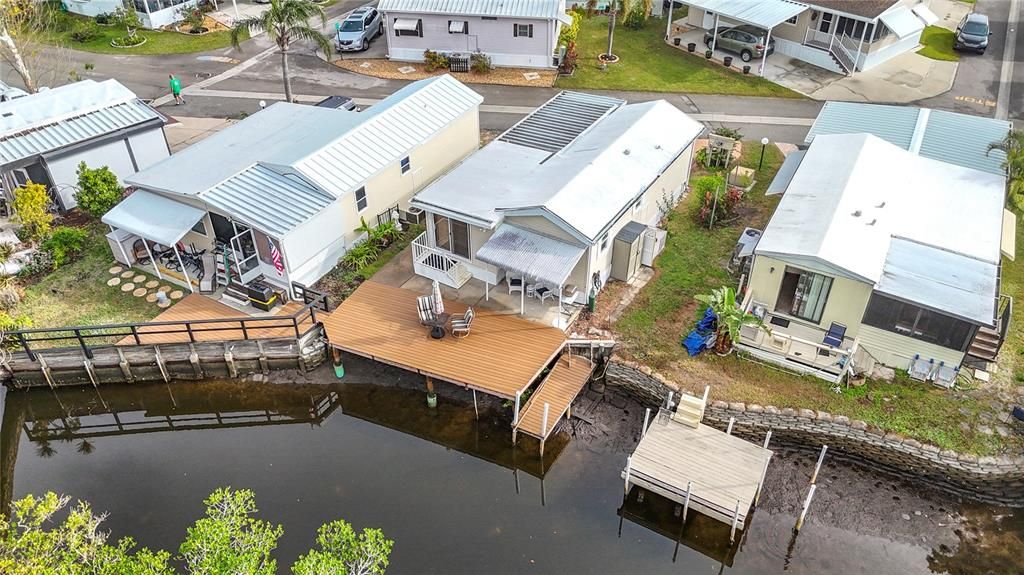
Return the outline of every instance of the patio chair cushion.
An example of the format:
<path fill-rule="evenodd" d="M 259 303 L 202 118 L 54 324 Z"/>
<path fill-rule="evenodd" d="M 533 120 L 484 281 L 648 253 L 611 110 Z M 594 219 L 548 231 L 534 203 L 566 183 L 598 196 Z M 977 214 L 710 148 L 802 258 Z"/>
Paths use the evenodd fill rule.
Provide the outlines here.
<path fill-rule="evenodd" d="M 432 298 L 431 296 L 419 296 L 417 299 L 417 311 L 421 325 L 425 325 L 434 320 L 435 317 L 433 309 L 434 308 Z"/>
<path fill-rule="evenodd" d="M 540 285 L 535 288 L 535 294 L 542 302 L 549 298 L 555 297 L 554 291 L 545 286 Z"/>
<path fill-rule="evenodd" d="M 508 286 L 508 293 L 510 294 L 516 292 L 522 292 L 523 288 L 523 278 L 518 278 L 506 277 L 506 282 Z"/>
<path fill-rule="evenodd" d="M 454 337 L 458 334 L 464 335 L 468 335 L 474 318 L 474 313 L 472 308 L 469 307 L 462 318 L 455 318 L 451 320 L 451 332 Z"/>
<path fill-rule="evenodd" d="M 824 344 L 832 347 L 837 347 L 841 346 L 847 329 L 845 325 L 836 322 L 832 322 L 828 331 L 825 335 L 823 341 Z"/>

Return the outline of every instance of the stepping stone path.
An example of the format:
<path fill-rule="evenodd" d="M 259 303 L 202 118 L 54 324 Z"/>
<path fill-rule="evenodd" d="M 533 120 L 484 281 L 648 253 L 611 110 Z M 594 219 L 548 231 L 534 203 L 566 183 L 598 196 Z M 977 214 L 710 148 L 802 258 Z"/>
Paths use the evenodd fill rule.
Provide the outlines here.
<path fill-rule="evenodd" d="M 120 266 L 114 266 L 108 269 L 109 273 L 113 275 L 120 274 L 125 269 Z"/>
<path fill-rule="evenodd" d="M 410 66 L 404 66 L 397 69 L 398 72 L 404 75 L 407 74 L 417 71 L 414 67 Z"/>
<path fill-rule="evenodd" d="M 121 285 L 121 291 L 124 292 L 130 292 L 134 290 L 135 288 L 135 284 L 130 282 L 128 282 Z"/>
<path fill-rule="evenodd" d="M 526 72 L 528 73 L 523 73 L 523 77 L 528 81 L 534 81 L 540 79 L 540 74 L 535 72 Z"/>
<path fill-rule="evenodd" d="M 174 300 L 177 300 L 181 299 L 184 295 L 183 291 L 179 290 L 175 290 L 175 291 L 170 292 L 169 297 Z"/>
<path fill-rule="evenodd" d="M 148 289 L 152 289 L 156 288 L 159 284 L 160 283 L 156 280 L 151 280 L 145 283 L 145 287 Z"/>
<path fill-rule="evenodd" d="M 163 285 L 165 286 L 161 286 L 157 291 L 162 292 L 167 292 L 171 291 L 171 288 L 169 286 Z"/>
<path fill-rule="evenodd" d="M 158 307 L 163 309 L 169 307 L 171 304 L 170 300 L 165 300 L 161 302 L 156 303 Z"/>
<path fill-rule="evenodd" d="M 146 280 L 146 276 L 142 275 L 138 275 L 134 276 L 133 281 L 134 283 L 138 283 L 140 284 Z"/>
<path fill-rule="evenodd" d="M 157 296 L 155 292 L 153 293 L 149 293 L 145 298 L 147 302 L 151 303 L 155 303 L 157 300 Z"/>
<path fill-rule="evenodd" d="M 143 287 L 138 287 L 133 290 L 132 295 L 136 297 L 141 297 L 147 294 L 147 289 Z"/>
<path fill-rule="evenodd" d="M 110 278 L 107 282 L 107 285 L 113 287 L 118 285 L 121 283 L 121 279 L 118 277 L 112 277 L 114 278 Z"/>
<path fill-rule="evenodd" d="M 120 275 L 120 277 L 125 279 L 132 278 L 135 274 L 132 270 L 128 270 L 123 272 Z"/>

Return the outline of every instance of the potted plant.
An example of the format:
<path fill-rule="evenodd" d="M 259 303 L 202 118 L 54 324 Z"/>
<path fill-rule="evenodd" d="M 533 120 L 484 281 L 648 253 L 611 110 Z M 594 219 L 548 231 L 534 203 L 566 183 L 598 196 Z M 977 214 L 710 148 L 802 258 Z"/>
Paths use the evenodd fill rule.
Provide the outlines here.
<path fill-rule="evenodd" d="M 716 337 L 714 351 L 720 355 L 726 355 L 731 352 L 734 342 L 740 335 L 740 331 L 743 326 L 752 325 L 770 334 L 770 330 L 762 320 L 750 313 L 743 310 L 737 305 L 735 290 L 727 285 L 714 290 L 709 295 L 697 295 L 696 299 L 710 308 L 715 313 L 717 321 Z"/>
<path fill-rule="evenodd" d="M 705 57 L 708 61 L 709 60 L 711 59 L 713 54 L 712 50 L 709 49 L 705 51 Z"/>
<path fill-rule="evenodd" d="M 743 68 L 743 73 L 746 75 L 750 73 L 751 67 L 750 65 L 744 65 Z"/>

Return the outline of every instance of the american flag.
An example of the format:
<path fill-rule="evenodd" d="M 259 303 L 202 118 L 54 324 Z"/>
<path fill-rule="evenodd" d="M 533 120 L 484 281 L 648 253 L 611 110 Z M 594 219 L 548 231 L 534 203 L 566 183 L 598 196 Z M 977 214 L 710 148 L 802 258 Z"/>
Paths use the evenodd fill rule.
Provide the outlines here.
<path fill-rule="evenodd" d="M 278 276 L 280 277 L 284 275 L 284 267 L 281 254 L 277 246 L 272 239 L 268 238 L 271 258 Z"/>

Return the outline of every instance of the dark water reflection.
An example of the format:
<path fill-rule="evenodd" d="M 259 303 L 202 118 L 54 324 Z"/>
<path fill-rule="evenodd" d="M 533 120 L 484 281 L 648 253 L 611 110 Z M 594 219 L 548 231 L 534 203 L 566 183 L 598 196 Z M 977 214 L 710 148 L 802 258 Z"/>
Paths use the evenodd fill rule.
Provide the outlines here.
<path fill-rule="evenodd" d="M 390 573 L 901 573 L 1024 573 L 1019 556 L 1024 530 L 1019 514 L 973 506 L 961 507 L 911 492 L 891 481 L 877 481 L 858 468 L 830 463 L 822 498 L 797 541 L 790 538 L 806 470 L 814 458 L 785 452 L 772 463 L 766 497 L 738 546 L 728 547 L 728 528 L 702 517 L 691 521 L 677 550 L 675 540 L 680 526 L 673 507 L 649 495 L 642 506 L 632 499 L 623 504 L 620 470 L 640 424 L 636 405 L 593 416 L 616 421 L 563 433 L 548 445 L 542 461 L 531 443 L 512 451 L 508 422 L 495 402 L 484 404 L 478 422 L 468 395 L 455 389 L 430 411 L 407 374 L 387 373 L 388 386 L 366 383 L 286 385 L 220 382 L 115 387 L 7 394 L 4 407 L 0 488 L 5 499 L 53 490 L 91 501 L 96 509 L 110 511 L 109 526 L 116 536 L 131 534 L 143 545 L 174 550 L 188 525 L 202 514 L 202 498 L 220 485 L 254 489 L 263 517 L 285 526 L 277 557 L 283 570 L 309 546 L 318 525 L 341 516 L 359 526 L 380 526 L 396 543 Z M 968 514 L 958 537 L 937 510 L 941 505 Z M 917 525 L 901 524 L 898 505 L 912 505 L 927 510 Z M 367 382 L 378 376 L 372 367 L 350 366 L 348 382 Z"/>

